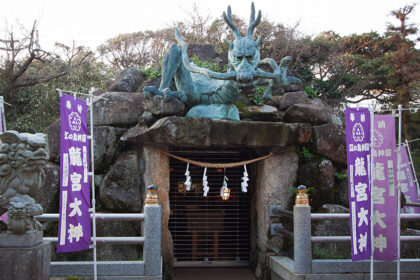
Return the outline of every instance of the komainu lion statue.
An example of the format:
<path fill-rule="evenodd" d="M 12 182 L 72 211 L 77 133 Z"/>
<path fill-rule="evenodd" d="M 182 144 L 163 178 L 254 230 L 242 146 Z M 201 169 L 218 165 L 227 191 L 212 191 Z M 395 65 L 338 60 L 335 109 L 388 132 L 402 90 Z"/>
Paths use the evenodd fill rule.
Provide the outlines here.
<path fill-rule="evenodd" d="M 0 139 L 2 143 L 0 147 L 0 215 L 9 210 L 9 220 L 8 233 L 19 234 L 29 233 L 41 229 L 40 224 L 32 217 L 43 213 L 43 209 L 41 205 L 37 203 L 34 198 L 43 185 L 45 178 L 45 167 L 48 159 L 47 144 L 44 134 L 39 133 L 35 134 L 19 133 L 15 131 L 6 131 L 0 135 Z"/>
<path fill-rule="evenodd" d="M 228 70 L 224 73 L 215 72 L 198 66 L 189 60 L 187 53 L 188 46 L 182 38 L 178 29 L 175 27 L 175 36 L 179 46 L 173 44 L 164 58 L 162 65 L 162 79 L 159 89 L 149 85 L 143 89 L 145 96 L 163 96 L 165 101 L 175 97 L 191 107 L 186 117 L 205 117 L 215 119 L 239 120 L 239 112 L 235 105 L 241 95 L 255 93 L 257 84 L 268 84 L 263 97 L 265 101 L 272 99 L 271 93 L 276 89 L 286 85 L 303 83 L 300 79 L 287 75 L 287 67 L 292 60 L 290 56 L 284 57 L 279 65 L 271 58 L 260 59 L 260 49 L 261 37 L 254 41 L 253 36 L 255 28 L 261 21 L 261 10 L 255 17 L 255 8 L 252 2 L 250 21 L 246 36 L 242 36 L 237 26 L 234 24 L 230 6 L 228 6 L 227 14 L 223 12 L 223 18 L 232 31 L 235 39 L 233 42 L 229 42 L 228 61 Z M 174 78 L 177 91 L 171 91 L 168 86 Z M 267 72 L 261 69 L 263 65 L 269 68 L 272 72 Z"/>

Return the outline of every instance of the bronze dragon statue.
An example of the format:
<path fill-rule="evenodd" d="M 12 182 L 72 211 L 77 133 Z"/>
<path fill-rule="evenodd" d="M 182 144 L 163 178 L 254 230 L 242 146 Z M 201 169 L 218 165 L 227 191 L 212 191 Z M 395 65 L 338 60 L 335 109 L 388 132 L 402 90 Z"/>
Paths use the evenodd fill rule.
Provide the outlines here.
<path fill-rule="evenodd" d="M 279 65 L 271 58 L 260 59 L 260 49 L 261 37 L 254 41 L 253 36 L 255 28 L 261 21 L 261 10 L 255 18 L 255 8 L 252 2 L 250 21 L 246 36 L 242 36 L 233 20 L 230 6 L 228 6 L 227 13 L 223 13 L 224 19 L 233 32 L 235 40 L 229 43 L 228 60 L 228 71 L 224 73 L 215 72 L 208 69 L 199 67 L 189 60 L 187 53 L 188 46 L 181 37 L 179 30 L 175 27 L 175 35 L 180 47 L 174 44 L 170 48 L 163 61 L 162 70 L 162 79 L 159 89 L 152 87 L 145 87 L 143 90 L 146 96 L 163 95 L 166 101 L 171 98 L 177 98 L 192 107 L 187 114 L 187 117 L 206 117 L 214 119 L 220 119 L 239 120 L 239 112 L 234 104 L 242 94 L 255 93 L 257 83 L 265 81 L 268 85 L 263 96 L 264 100 L 271 100 L 271 92 L 276 88 L 293 83 L 301 83 L 301 80 L 295 77 L 287 77 L 286 73 L 288 65 L 293 59 L 289 56 L 283 58 Z M 172 79 L 174 79 L 177 91 L 171 91 L 169 87 Z M 271 68 L 272 72 L 263 71 L 259 66 L 266 65 Z"/>

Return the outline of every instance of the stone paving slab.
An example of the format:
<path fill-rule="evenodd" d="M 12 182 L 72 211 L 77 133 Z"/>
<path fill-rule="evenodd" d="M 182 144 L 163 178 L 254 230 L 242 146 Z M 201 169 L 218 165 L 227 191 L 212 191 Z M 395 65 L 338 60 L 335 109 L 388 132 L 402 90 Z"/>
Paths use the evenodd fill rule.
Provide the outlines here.
<path fill-rule="evenodd" d="M 111 276 L 98 276 L 98 280 L 162 280 L 162 276 L 117 276 L 119 277 Z M 95 278 L 91 277 L 76 277 L 78 276 L 73 277 L 69 276 L 71 277 L 64 277 L 66 278 L 60 277 L 53 277 L 49 279 L 51 280 L 92 280 Z"/>
<path fill-rule="evenodd" d="M 314 260 L 312 263 L 312 274 L 298 274 L 294 272 L 294 261 L 287 257 L 275 256 L 270 258 L 270 266 L 272 273 L 271 280 L 369 280 L 370 278 L 368 262 L 352 262 L 349 260 Z M 401 280 L 420 280 L 420 260 L 415 259 L 411 260 L 406 259 L 401 261 Z M 375 269 L 374 280 L 392 280 L 396 279 L 396 262 L 375 262 Z"/>
<path fill-rule="evenodd" d="M 144 262 L 138 261 L 98 261 L 98 276 L 111 276 L 115 277 L 119 275 L 133 276 L 144 275 Z M 51 262 L 51 276 L 77 275 L 84 276 L 89 276 L 93 274 L 93 262 Z"/>
<path fill-rule="evenodd" d="M 249 268 L 238 268 L 226 267 L 220 268 L 206 268 L 208 267 L 200 268 L 189 268 L 179 267 L 174 269 L 174 276 L 173 280 L 256 280 L 256 279 L 252 272 Z"/>

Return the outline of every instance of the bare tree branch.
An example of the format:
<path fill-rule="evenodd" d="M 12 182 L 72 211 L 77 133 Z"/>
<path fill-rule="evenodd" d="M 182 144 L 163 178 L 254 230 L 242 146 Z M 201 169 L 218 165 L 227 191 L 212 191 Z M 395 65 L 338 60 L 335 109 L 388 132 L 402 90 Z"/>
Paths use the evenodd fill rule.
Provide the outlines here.
<path fill-rule="evenodd" d="M 57 47 L 61 50 L 61 54 L 47 51 L 40 47 L 36 20 L 31 29 L 27 30 L 21 26 L 22 35 L 16 39 L 13 28 L 6 31 L 6 37 L 0 40 L 0 51 L 5 53 L 5 57 L 1 60 L 0 72 L 5 80 L 5 84 L 1 90 L 6 99 L 14 99 L 17 89 L 34 85 L 48 82 L 68 74 L 74 69 L 94 60 L 93 52 L 83 47 L 77 46 L 73 43 L 70 47 L 63 44 L 57 43 Z"/>

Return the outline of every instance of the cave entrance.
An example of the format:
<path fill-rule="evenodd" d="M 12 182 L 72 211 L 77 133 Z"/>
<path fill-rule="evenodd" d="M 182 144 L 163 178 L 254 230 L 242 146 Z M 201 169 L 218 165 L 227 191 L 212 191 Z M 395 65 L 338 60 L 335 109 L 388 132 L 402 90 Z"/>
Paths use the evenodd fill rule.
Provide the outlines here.
<path fill-rule="evenodd" d="M 252 164 L 247 167 L 249 175 L 248 192 L 242 192 L 241 185 L 244 168 L 243 166 L 223 169 L 207 168 L 208 185 L 210 189 L 206 198 L 203 194 L 202 180 L 204 168 L 190 164 L 189 169 L 192 182 L 191 190 L 187 192 L 184 183 L 186 179 L 185 174 L 187 163 L 170 157 L 170 191 L 169 195 L 170 205 L 169 229 L 172 233 L 175 262 L 175 266 L 249 266 L 250 260 L 251 227 L 250 198 L 253 191 Z M 182 157 L 203 162 L 222 163 L 239 162 L 253 158 L 250 150 L 212 150 L 182 149 L 178 148 L 170 150 L 172 154 Z M 223 200 L 219 193 L 223 182 L 224 172 L 227 178 L 228 188 L 231 190 L 229 200 Z"/>

